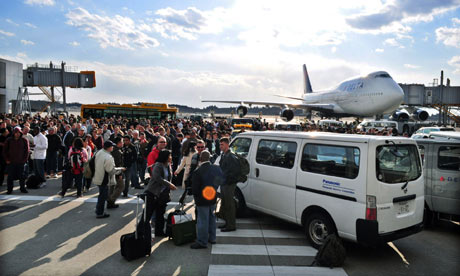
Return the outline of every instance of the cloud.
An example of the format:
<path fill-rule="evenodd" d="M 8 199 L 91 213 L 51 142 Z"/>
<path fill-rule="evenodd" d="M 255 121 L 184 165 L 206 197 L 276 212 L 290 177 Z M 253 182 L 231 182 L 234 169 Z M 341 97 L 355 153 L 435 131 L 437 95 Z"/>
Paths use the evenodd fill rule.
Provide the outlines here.
<path fill-rule="evenodd" d="M 74 42 L 69 42 L 69 45 L 76 47 L 80 45 L 80 43 L 76 41 L 72 41 Z"/>
<path fill-rule="evenodd" d="M 385 50 L 381 48 L 377 48 L 376 50 L 375 48 L 375 52 L 379 53 L 383 53 L 384 51 Z"/>
<path fill-rule="evenodd" d="M 47 6 L 53 6 L 55 5 L 55 1 L 53 0 L 27 0 L 23 3 L 30 5 L 34 5 Z"/>
<path fill-rule="evenodd" d="M 10 36 L 15 36 L 15 34 L 10 32 L 4 31 L 0 29 L 0 35 L 8 36 L 12 37 Z"/>
<path fill-rule="evenodd" d="M 416 69 L 420 68 L 420 66 L 409 64 L 404 64 L 404 67 L 407 68 L 412 69 Z"/>
<path fill-rule="evenodd" d="M 37 26 L 31 23 L 27 22 L 23 24 L 27 26 L 28 26 L 28 27 L 36 29 L 37 27 Z"/>
<path fill-rule="evenodd" d="M 384 42 L 385 45 L 393 46 L 394 47 L 404 48 L 406 47 L 402 45 L 394 38 L 388 38 L 390 39 L 386 39 Z"/>
<path fill-rule="evenodd" d="M 151 48 L 156 47 L 160 44 L 156 39 L 146 34 L 131 18 L 118 15 L 112 17 L 93 14 L 82 8 L 77 8 L 68 12 L 66 16 L 68 19 L 67 24 L 77 27 L 88 33 L 88 37 L 95 39 L 99 44 L 103 48 L 111 47 L 129 50 L 133 50 L 136 48 Z"/>
<path fill-rule="evenodd" d="M 442 42 L 444 45 L 453 47 L 460 48 L 460 28 L 455 28 L 441 27 L 437 29 L 436 28 L 435 34 L 436 32 L 436 41 L 438 42 Z"/>
<path fill-rule="evenodd" d="M 21 40 L 21 43 L 25 45 L 34 45 L 35 43 L 31 41 L 26 40 L 22 39 L 24 40 Z"/>
<path fill-rule="evenodd" d="M 169 7 L 167 8 L 158 10 L 155 14 L 160 18 L 155 18 L 155 22 L 151 26 L 152 30 L 160 33 L 162 37 L 175 40 L 181 39 L 196 40 L 198 34 L 220 33 L 224 27 L 224 24 L 222 20 L 225 16 L 226 10 L 221 8 L 217 8 L 210 11 L 201 11 L 194 7 L 190 7 L 184 10 L 177 10 Z"/>
<path fill-rule="evenodd" d="M 352 27 L 360 30 L 371 31 L 386 32 L 385 28 L 402 24 L 422 21 L 427 22 L 432 21 L 435 15 L 441 14 L 460 7 L 460 0 L 445 0 L 441 1 L 423 0 L 394 0 L 386 2 L 378 11 L 356 15 L 348 18 L 345 21 Z"/>
<path fill-rule="evenodd" d="M 22 52 L 18 52 L 17 55 L 17 57 L 22 58 L 27 58 L 28 57 L 26 53 Z"/>
<path fill-rule="evenodd" d="M 454 25 L 460 25 L 460 19 L 458 18 L 452 18 L 452 21 Z"/>
<path fill-rule="evenodd" d="M 452 73 L 457 74 L 459 74 L 460 76 L 460 56 L 455 56 L 451 58 L 448 62 L 449 65 L 455 68 L 454 72 Z"/>
<path fill-rule="evenodd" d="M 10 19 L 6 19 L 6 23 L 7 22 L 15 26 L 19 26 L 19 24 L 15 22 Z"/>

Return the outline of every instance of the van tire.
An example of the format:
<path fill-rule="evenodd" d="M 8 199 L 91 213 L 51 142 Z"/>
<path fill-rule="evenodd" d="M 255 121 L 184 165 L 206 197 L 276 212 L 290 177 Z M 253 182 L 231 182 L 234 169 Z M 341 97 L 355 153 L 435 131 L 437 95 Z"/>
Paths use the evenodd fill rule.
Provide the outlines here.
<path fill-rule="evenodd" d="M 237 187 L 235 190 L 234 196 L 236 213 L 236 217 L 244 217 L 246 213 L 246 205 L 244 197 L 240 189 Z"/>
<path fill-rule="evenodd" d="M 311 214 L 306 218 L 304 226 L 307 237 L 308 240 L 313 247 L 317 249 L 322 245 L 328 235 L 336 233 L 336 230 L 333 222 L 330 217 L 322 212 L 316 212 Z"/>

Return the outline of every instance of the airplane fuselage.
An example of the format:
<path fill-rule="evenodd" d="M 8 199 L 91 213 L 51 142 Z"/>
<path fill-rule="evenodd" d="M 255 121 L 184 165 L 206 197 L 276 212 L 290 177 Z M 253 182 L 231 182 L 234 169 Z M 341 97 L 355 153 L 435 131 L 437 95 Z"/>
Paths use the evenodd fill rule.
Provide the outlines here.
<path fill-rule="evenodd" d="M 341 82 L 338 86 L 333 89 L 325 91 L 321 91 L 313 93 L 307 93 L 303 95 L 303 102 L 306 104 L 329 104 L 333 105 L 333 110 L 328 114 L 335 116 L 354 116 L 363 117 L 372 116 L 376 114 L 387 114 L 391 113 L 399 107 L 403 100 L 404 94 L 400 86 L 385 72 L 380 71 L 372 73 L 364 77 L 355 78 Z"/>

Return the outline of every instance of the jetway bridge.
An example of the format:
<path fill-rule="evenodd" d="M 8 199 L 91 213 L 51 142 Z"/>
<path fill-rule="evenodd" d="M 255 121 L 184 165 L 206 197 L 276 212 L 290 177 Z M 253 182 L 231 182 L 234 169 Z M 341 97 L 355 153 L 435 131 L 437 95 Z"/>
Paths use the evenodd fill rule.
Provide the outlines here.
<path fill-rule="evenodd" d="M 449 119 L 460 125 L 460 86 L 450 86 L 450 82 L 448 79 L 447 85 L 444 85 L 442 79 L 443 74 L 441 72 L 441 84 L 437 86 L 436 78 L 432 86 L 426 86 L 422 84 L 399 84 L 404 92 L 404 98 L 403 105 L 418 107 L 434 108 L 439 112 L 438 123 L 446 125 Z"/>
<path fill-rule="evenodd" d="M 66 114 L 66 88 L 92 88 L 96 86 L 95 71 L 78 71 L 76 67 L 65 66 L 67 65 L 64 61 L 59 65 L 55 65 L 51 61 L 49 65 L 45 65 L 36 63 L 31 65 L 27 65 L 27 69 L 23 69 L 23 78 L 22 87 L 19 87 L 17 97 L 13 111 L 15 113 L 31 112 L 29 100 L 29 95 L 44 95 L 51 101 L 46 105 L 44 106 L 42 111 L 45 111 L 50 106 L 52 115 L 56 112 L 56 102 L 62 98 L 63 106 L 63 110 Z M 28 91 L 28 87 L 38 87 L 41 92 L 35 93 L 31 93 Z"/>

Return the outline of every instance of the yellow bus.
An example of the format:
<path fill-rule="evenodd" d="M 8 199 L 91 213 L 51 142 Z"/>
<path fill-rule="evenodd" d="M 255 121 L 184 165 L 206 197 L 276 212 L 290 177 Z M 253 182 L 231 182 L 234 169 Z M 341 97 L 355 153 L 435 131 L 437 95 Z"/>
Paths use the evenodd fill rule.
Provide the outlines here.
<path fill-rule="evenodd" d="M 107 118 L 116 117 L 120 117 L 131 119 L 137 118 L 140 119 L 142 118 L 149 119 L 168 120 L 175 119 L 179 108 L 170 107 L 166 104 L 158 103 L 140 103 L 140 105 L 124 104 L 119 105 L 115 104 L 83 104 L 81 107 L 81 117 L 86 120 L 90 118 L 95 119 Z"/>

